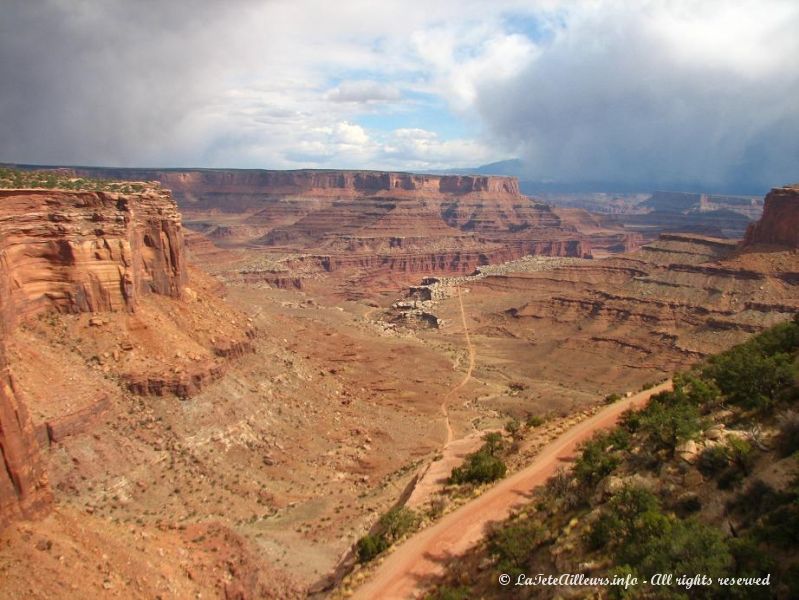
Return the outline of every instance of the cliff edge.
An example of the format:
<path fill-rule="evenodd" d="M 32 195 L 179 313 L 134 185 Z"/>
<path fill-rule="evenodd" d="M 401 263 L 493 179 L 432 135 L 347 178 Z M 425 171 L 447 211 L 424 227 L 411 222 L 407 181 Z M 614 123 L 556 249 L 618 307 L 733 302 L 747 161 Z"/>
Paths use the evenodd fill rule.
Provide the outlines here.
<path fill-rule="evenodd" d="M 39 443 L 24 400 L 10 375 L 6 355 L 6 338 L 20 321 L 47 310 L 72 313 L 118 311 L 134 312 L 140 295 L 151 293 L 180 298 L 187 277 L 183 249 L 184 244 L 179 212 L 169 193 L 150 184 L 137 193 L 51 189 L 0 189 L 0 461 L 0 527 L 16 518 L 38 516 L 45 512 L 52 499 L 40 457 Z"/>
<path fill-rule="evenodd" d="M 760 220 L 750 225 L 747 231 L 744 241 L 744 247 L 755 245 L 766 245 L 799 248 L 799 183 L 788 186 L 772 189 L 766 197 L 763 214 Z"/>

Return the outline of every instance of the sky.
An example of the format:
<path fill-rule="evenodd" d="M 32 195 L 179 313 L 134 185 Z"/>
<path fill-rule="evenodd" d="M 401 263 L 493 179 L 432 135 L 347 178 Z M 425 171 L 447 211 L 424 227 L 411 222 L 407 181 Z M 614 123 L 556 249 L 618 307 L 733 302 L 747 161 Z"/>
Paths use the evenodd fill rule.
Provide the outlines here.
<path fill-rule="evenodd" d="M 524 165 L 523 178 L 541 181 L 612 181 L 650 185 L 679 182 L 716 187 L 774 186 L 799 181 L 799 4 L 794 0 L 585 0 L 379 0 L 4 0 L 0 21 L 0 162 L 152 167 L 305 168 L 363 168 L 419 171 L 468 167 L 518 157 Z"/>

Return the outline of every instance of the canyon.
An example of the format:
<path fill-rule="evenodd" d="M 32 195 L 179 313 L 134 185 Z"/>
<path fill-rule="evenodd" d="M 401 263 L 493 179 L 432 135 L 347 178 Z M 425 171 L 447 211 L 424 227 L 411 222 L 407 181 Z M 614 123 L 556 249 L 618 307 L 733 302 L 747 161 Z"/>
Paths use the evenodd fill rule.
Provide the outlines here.
<path fill-rule="evenodd" d="M 642 235 L 579 209 L 557 209 L 520 194 L 517 178 L 470 175 L 427 175 L 375 171 L 164 170 L 78 168 L 66 170 L 80 177 L 157 181 L 171 189 L 182 212 L 186 226 L 209 237 L 214 243 L 227 248 L 245 248 L 273 260 L 273 270 L 262 272 L 265 281 L 278 282 L 288 271 L 339 272 L 337 279 L 357 277 L 359 271 L 369 270 L 361 286 L 384 287 L 410 283 L 420 273 L 469 273 L 478 266 L 515 259 L 530 254 L 585 257 L 632 250 L 642 243 Z"/>
<path fill-rule="evenodd" d="M 766 197 L 762 216 L 741 242 L 694 233 L 664 233 L 652 239 L 581 209 L 555 208 L 522 196 L 514 178 L 341 171 L 60 170 L 53 189 L 0 189 L 0 367 L 0 447 L 5 468 L 0 473 L 0 571 L 8 597 L 46 593 L 72 599 L 110 590 L 123 596 L 301 597 L 332 572 L 379 516 L 406 496 L 446 442 L 501 428 L 511 419 L 563 419 L 596 406 L 609 393 L 631 393 L 799 312 L 799 244 L 795 235 L 799 211 L 799 186 L 776 188 Z M 74 189 L 89 175 L 129 182 L 96 184 L 100 189 Z"/>

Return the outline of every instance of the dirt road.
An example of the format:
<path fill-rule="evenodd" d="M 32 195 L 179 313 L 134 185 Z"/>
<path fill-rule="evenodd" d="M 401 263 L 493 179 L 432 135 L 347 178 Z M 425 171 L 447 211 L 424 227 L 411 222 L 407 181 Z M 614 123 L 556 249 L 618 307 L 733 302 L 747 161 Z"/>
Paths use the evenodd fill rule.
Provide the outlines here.
<path fill-rule="evenodd" d="M 445 422 L 447 431 L 447 436 L 444 449 L 453 441 L 453 431 L 450 423 L 448 411 L 448 404 L 452 397 L 470 381 L 474 369 L 476 356 L 475 349 L 472 343 L 468 329 L 462 295 L 460 286 L 456 286 L 458 300 L 464 334 L 468 352 L 469 361 L 467 370 L 462 380 L 451 389 L 442 399 L 441 410 L 445 418 Z"/>
<path fill-rule="evenodd" d="M 370 579 L 355 592 L 354 598 L 369 600 L 412 599 L 419 594 L 420 581 L 443 573 L 443 560 L 461 554 L 480 541 L 488 523 L 506 519 L 516 507 L 528 501 L 530 493 L 545 482 L 564 462 L 573 456 L 578 445 L 592 436 L 595 431 L 613 426 L 623 411 L 632 406 L 641 406 L 654 394 L 671 388 L 671 380 L 651 389 L 603 408 L 598 413 L 574 426 L 541 451 L 533 463 L 502 481 L 479 497 L 444 517 L 439 522 L 409 539 L 386 557 Z"/>

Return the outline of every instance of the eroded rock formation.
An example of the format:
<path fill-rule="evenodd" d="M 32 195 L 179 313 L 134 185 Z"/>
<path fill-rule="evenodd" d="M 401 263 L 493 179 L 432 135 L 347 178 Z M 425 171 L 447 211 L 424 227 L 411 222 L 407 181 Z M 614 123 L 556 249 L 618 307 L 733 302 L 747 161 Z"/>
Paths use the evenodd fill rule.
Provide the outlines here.
<path fill-rule="evenodd" d="M 759 221 L 750 225 L 745 238 L 744 245 L 749 246 L 757 244 L 787 247 L 792 248 L 799 248 L 799 185 L 793 185 L 774 189 L 766 196 L 764 209 L 762 217 Z"/>
<path fill-rule="evenodd" d="M 6 355 L 6 338 L 20 321 L 47 310 L 71 313 L 135 310 L 138 297 L 149 292 L 179 298 L 186 280 L 181 223 L 177 209 L 168 192 L 152 186 L 138 194 L 47 190 L 1 190 L 0 198 L 0 467 L 0 527 L 12 518 L 36 516 L 46 510 L 51 498 L 41 460 L 34 424 L 9 372 Z M 54 428 L 47 438 L 67 435 L 85 415 Z"/>
<path fill-rule="evenodd" d="M 183 234 L 178 211 L 168 192 L 154 187 L 137 194 L 35 190 L 1 190 L 2 214 L 0 221 L 0 259 L 4 278 L 9 282 L 3 303 L 4 317 L 9 323 L 48 308 L 71 313 L 135 309 L 137 295 L 150 292 L 179 298 L 186 279 L 183 251 Z"/>

